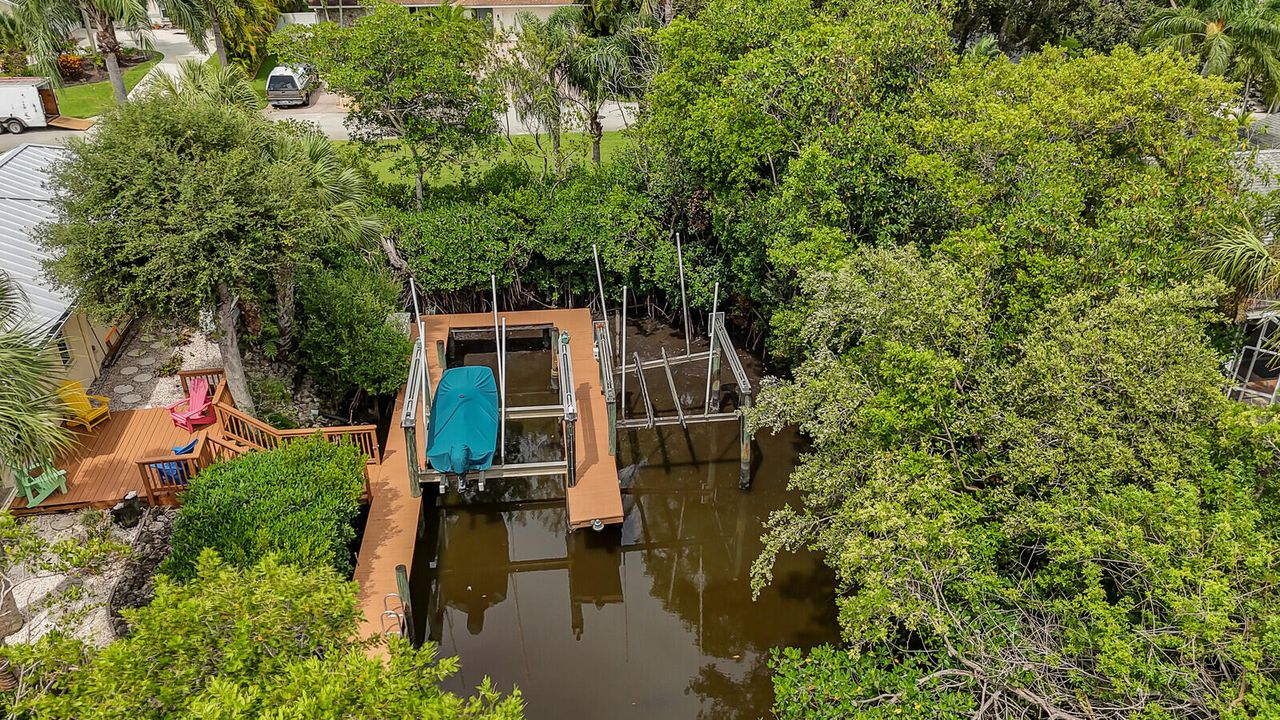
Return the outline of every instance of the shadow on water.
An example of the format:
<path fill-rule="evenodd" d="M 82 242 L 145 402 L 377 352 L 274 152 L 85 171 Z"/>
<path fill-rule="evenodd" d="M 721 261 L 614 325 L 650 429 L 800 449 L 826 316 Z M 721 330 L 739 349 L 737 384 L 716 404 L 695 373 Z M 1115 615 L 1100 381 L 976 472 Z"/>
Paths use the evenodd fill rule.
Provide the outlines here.
<path fill-rule="evenodd" d="M 802 444 L 794 432 L 758 435 L 755 481 L 751 491 L 739 491 L 736 423 L 619 432 L 618 455 L 624 494 L 625 523 L 601 532 L 568 532 L 561 477 L 504 480 L 465 498 L 424 493 L 424 519 L 412 574 L 419 636 L 439 643 L 442 656 L 459 655 L 463 669 L 447 682 L 450 690 L 468 694 L 486 674 L 503 690 L 518 686 L 526 699 L 528 718 L 761 718 L 769 715 L 773 696 L 767 661 L 771 646 L 807 646 L 838 639 L 831 572 L 812 554 L 780 557 L 773 584 L 752 601 L 749 567 L 761 550 L 762 525 L 769 512 L 795 500 L 784 488 Z M 508 455 L 528 460 L 562 451 L 555 422 L 508 426 Z M 535 397 L 544 371 L 539 360 L 509 360 L 510 376 Z M 491 364 L 493 356 L 470 355 L 455 364 Z"/>

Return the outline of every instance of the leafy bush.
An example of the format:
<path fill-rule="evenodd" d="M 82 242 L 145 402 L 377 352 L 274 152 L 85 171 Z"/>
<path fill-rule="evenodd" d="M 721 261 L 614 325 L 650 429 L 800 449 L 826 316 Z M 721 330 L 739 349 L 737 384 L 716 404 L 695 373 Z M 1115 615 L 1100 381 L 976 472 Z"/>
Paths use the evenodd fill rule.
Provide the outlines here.
<path fill-rule="evenodd" d="M 85 58 L 81 55 L 73 53 L 62 53 L 57 58 L 57 66 L 60 76 L 65 80 L 74 80 L 79 79 L 85 74 L 86 66 Z"/>
<path fill-rule="evenodd" d="M 884 652 L 854 653 L 824 644 L 805 653 L 796 648 L 773 649 L 769 663 L 775 694 L 775 715 L 780 720 L 843 720 L 847 718 L 907 720 L 957 720 L 971 717 L 975 708 L 971 699 L 962 693 L 951 692 L 947 685 L 950 678 L 946 673 L 937 673 L 931 678 L 927 668 L 913 658 L 895 658 Z M 890 700 L 882 707 L 875 706 L 873 699 Z"/>
<path fill-rule="evenodd" d="M 358 389 L 371 394 L 386 394 L 396 391 L 404 381 L 412 345 L 405 332 L 389 316 L 399 309 L 400 285 L 388 273 L 357 263 L 334 270 L 321 270 L 314 273 L 302 284 L 301 303 L 303 309 L 299 347 L 303 364 L 316 379 L 336 390 Z"/>
<path fill-rule="evenodd" d="M 674 295 L 678 292 L 675 241 L 659 224 L 660 208 L 644 191 L 642 175 L 634 163 L 620 159 L 597 168 L 580 169 L 558 180 L 541 183 L 518 164 L 499 164 L 478 178 L 475 184 L 437 191 L 421 212 L 390 212 L 387 221 L 420 289 L 429 294 L 488 289 L 490 272 L 497 275 L 501 284 L 520 288 L 549 303 L 567 302 L 566 288 L 576 295 L 595 294 L 596 286 L 592 244 L 599 246 L 606 287 L 629 286 L 637 295 L 659 290 Z M 691 302 L 709 306 L 716 262 L 712 257 L 696 258 L 686 246 L 686 261 Z"/>
<path fill-rule="evenodd" d="M 354 447 L 334 445 L 318 437 L 298 440 L 273 451 L 249 453 L 207 469 L 192 479 L 175 524 L 171 554 L 161 567 L 161 572 L 183 580 L 194 575 L 198 556 L 206 548 L 216 549 L 230 564 L 247 568 L 268 554 L 277 554 L 282 561 L 309 567 L 331 567 L 344 574 L 352 570 L 348 545 L 354 538 L 353 526 L 365 480 L 365 459 Z"/>
<path fill-rule="evenodd" d="M 465 699 L 439 690 L 439 683 L 458 669 L 457 658 L 436 661 L 432 645 L 417 650 L 399 640 L 391 642 L 388 662 L 367 655 L 368 643 L 359 640 L 355 587 L 330 570 L 292 568 L 271 558 L 241 572 L 208 550 L 199 559 L 196 578 L 184 585 L 159 577 L 154 601 L 147 607 L 123 611 L 131 630 L 126 637 L 98 650 L 56 632 L 34 644 L 2 647 L 0 653 L 19 680 L 14 690 L 0 694 L 0 706 L 8 717 L 90 720 L 120 719 L 245 720 L 252 718 L 440 718 L 512 720 L 520 717 L 520 695 L 503 698 L 486 680 L 475 697 Z"/>

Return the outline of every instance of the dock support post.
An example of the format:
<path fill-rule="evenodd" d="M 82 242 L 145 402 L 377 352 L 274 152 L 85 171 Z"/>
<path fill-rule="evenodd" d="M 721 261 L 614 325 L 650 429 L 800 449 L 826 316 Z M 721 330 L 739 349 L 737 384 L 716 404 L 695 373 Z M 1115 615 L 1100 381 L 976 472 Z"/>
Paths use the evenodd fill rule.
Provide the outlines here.
<path fill-rule="evenodd" d="M 609 426 L 609 456 L 615 456 L 617 448 L 617 400 L 610 398 L 606 403 Z"/>
<path fill-rule="evenodd" d="M 680 233 L 676 232 L 676 239 L 680 288 L 686 350 L 685 356 L 691 354 L 690 327 L 690 320 L 685 283 L 685 276 L 681 238 Z"/>
<path fill-rule="evenodd" d="M 565 436 L 565 450 L 567 466 L 567 487 L 571 488 L 576 486 L 576 439 L 575 432 L 576 420 L 567 418 L 564 420 Z"/>
<path fill-rule="evenodd" d="M 559 367 L 560 332 L 554 328 L 548 331 L 550 333 L 552 350 L 551 361 L 551 390 L 556 391 L 560 390 Z"/>
<path fill-rule="evenodd" d="M 748 420 L 744 411 L 752 406 L 751 392 L 748 390 L 741 395 L 740 416 L 740 469 L 739 484 L 741 489 L 745 490 L 751 488 L 753 478 L 751 473 L 752 459 L 752 436 L 748 428 Z"/>
<path fill-rule="evenodd" d="M 412 643 L 414 639 L 414 632 L 413 613 L 410 588 L 407 569 L 404 564 L 398 564 L 395 569 L 397 592 L 401 605 L 401 612 L 404 624 L 404 637 Z"/>
<path fill-rule="evenodd" d="M 619 327 L 619 341 L 620 345 L 619 360 L 620 373 L 619 412 L 618 417 L 625 419 L 626 397 L 626 377 L 627 373 L 626 342 L 627 304 L 627 285 L 622 287 L 621 312 Z"/>
<path fill-rule="evenodd" d="M 448 367 L 446 359 L 446 351 L 444 339 L 436 339 L 436 347 L 438 362 L 441 372 Z"/>

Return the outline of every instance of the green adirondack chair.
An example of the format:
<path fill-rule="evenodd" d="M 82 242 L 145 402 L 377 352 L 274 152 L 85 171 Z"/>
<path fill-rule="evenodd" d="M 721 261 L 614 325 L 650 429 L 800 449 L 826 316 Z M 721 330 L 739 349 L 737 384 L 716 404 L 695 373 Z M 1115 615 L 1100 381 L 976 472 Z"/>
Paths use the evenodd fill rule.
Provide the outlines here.
<path fill-rule="evenodd" d="M 54 468 L 51 463 L 46 462 L 27 469 L 13 468 L 16 486 L 19 493 L 26 499 L 27 507 L 36 507 L 45 500 L 56 490 L 60 490 L 63 494 L 67 493 L 65 470 Z"/>

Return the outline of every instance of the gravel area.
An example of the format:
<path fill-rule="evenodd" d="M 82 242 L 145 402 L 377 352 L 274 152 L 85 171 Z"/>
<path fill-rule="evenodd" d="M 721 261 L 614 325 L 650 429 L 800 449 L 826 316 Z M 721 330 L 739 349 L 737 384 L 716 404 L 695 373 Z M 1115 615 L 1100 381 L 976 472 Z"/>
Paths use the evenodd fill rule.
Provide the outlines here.
<path fill-rule="evenodd" d="M 66 574 L 23 568 L 11 572 L 14 597 L 25 624 L 16 632 L 4 638 L 4 644 L 33 642 L 53 630 L 59 629 L 99 647 L 104 646 L 116 638 L 109 601 L 116 585 L 126 575 L 127 561 L 117 561 L 98 573 L 74 571 Z M 66 513 L 29 518 L 23 521 L 36 529 L 40 537 L 51 543 L 67 540 L 83 543 L 87 536 L 84 517 L 81 513 Z M 132 546 L 142 530 L 142 524 L 126 530 L 111 522 L 109 526 L 112 540 Z"/>
<path fill-rule="evenodd" d="M 93 384 L 92 392 L 110 397 L 112 409 L 162 407 L 182 399 L 181 386 L 176 374 L 166 376 L 160 375 L 161 368 L 170 362 L 174 355 L 181 355 L 180 370 L 222 367 L 221 355 L 216 344 L 210 341 L 206 335 L 194 330 L 179 331 L 145 328 L 134 333 L 111 367 L 106 369 Z"/>

